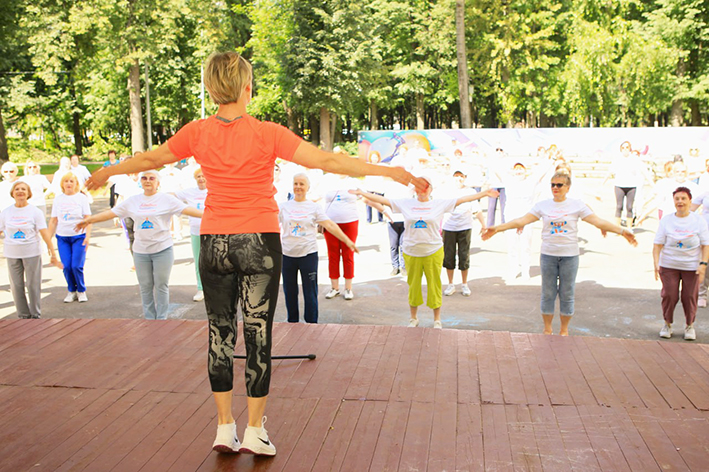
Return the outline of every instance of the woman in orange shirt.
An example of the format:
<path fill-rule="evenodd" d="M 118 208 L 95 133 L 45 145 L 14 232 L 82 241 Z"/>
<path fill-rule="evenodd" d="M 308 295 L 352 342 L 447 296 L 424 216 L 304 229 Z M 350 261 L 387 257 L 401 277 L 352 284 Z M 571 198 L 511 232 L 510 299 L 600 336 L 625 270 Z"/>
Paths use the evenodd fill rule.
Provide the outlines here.
<path fill-rule="evenodd" d="M 252 71 L 249 62 L 235 52 L 214 53 L 206 63 L 204 81 L 211 98 L 219 106 L 216 115 L 187 124 L 165 144 L 118 165 L 98 170 L 89 181 L 89 188 L 101 187 L 110 176 L 154 169 L 190 156 L 195 157 L 210 185 L 201 226 L 200 272 L 202 276 L 210 333 L 208 372 L 218 414 L 218 432 L 213 448 L 221 452 L 242 452 L 275 456 L 276 450 L 263 427 L 263 421 L 270 381 L 271 361 L 271 332 L 280 281 L 282 255 L 279 234 L 278 207 L 274 199 L 273 170 L 277 157 L 311 168 L 353 176 L 374 175 L 388 176 L 402 184 L 424 189 L 428 183 L 399 168 L 374 165 L 347 156 L 319 150 L 280 125 L 260 121 L 248 115 L 246 107 L 252 95 Z M 246 348 L 246 378 L 248 421 L 243 443 L 239 443 L 231 409 L 233 381 L 233 353 L 236 337 L 236 302 L 241 304 L 244 321 L 243 329 Z"/>

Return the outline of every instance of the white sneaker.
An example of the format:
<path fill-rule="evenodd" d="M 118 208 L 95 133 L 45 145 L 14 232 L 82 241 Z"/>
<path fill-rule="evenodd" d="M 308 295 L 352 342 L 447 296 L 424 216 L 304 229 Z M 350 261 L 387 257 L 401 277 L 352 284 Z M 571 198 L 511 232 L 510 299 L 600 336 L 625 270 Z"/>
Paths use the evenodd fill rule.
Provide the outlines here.
<path fill-rule="evenodd" d="M 400 272 L 398 268 L 393 268 L 391 272 L 390 271 L 390 276 L 395 276 L 399 274 Z"/>
<path fill-rule="evenodd" d="M 454 284 L 449 284 L 443 293 L 446 296 L 451 296 L 454 292 L 455 294 L 455 288 Z"/>
<path fill-rule="evenodd" d="M 419 320 L 417 319 L 412 318 L 409 323 L 408 326 L 409 327 L 417 327 L 419 324 Z"/>
<path fill-rule="evenodd" d="M 406 268 L 401 268 L 400 271 L 400 275 L 403 277 L 407 277 L 407 272 Z"/>
<path fill-rule="evenodd" d="M 203 291 L 199 290 L 193 297 L 193 301 L 195 302 L 199 302 L 204 300 L 204 295 Z"/>
<path fill-rule="evenodd" d="M 341 292 L 337 289 L 331 289 L 325 296 L 326 299 L 331 299 L 339 295 L 340 293 Z"/>
<path fill-rule="evenodd" d="M 672 334 L 673 334 L 672 327 L 666 323 L 663 327 L 660 332 L 660 337 L 663 338 L 671 338 Z"/>
<path fill-rule="evenodd" d="M 687 340 L 696 340 L 696 334 L 693 325 L 688 325 L 690 326 L 686 326 L 685 330 L 684 339 Z"/>
<path fill-rule="evenodd" d="M 463 284 L 465 285 L 462 285 L 461 292 L 463 296 L 467 297 L 471 295 L 471 291 L 467 284 Z"/>
<path fill-rule="evenodd" d="M 698 308 L 706 308 L 707 306 L 707 300 L 705 299 L 699 299 L 697 304 Z"/>
<path fill-rule="evenodd" d="M 276 448 L 270 441 L 265 426 L 267 418 L 264 416 L 262 420 L 262 427 L 258 428 L 258 427 L 247 426 L 244 436 L 244 440 L 238 452 L 259 455 L 274 456 L 276 453 Z"/>
<path fill-rule="evenodd" d="M 77 300 L 77 296 L 76 292 L 68 292 L 68 294 L 67 295 L 63 301 L 65 303 L 70 303 L 76 300 Z"/>
<path fill-rule="evenodd" d="M 88 298 L 86 292 L 78 292 L 78 300 L 80 303 L 83 302 L 88 302 Z"/>
<path fill-rule="evenodd" d="M 436 320 L 435 322 L 434 320 L 433 328 L 436 329 L 442 329 L 442 322 L 440 320 Z"/>
<path fill-rule="evenodd" d="M 354 297 L 352 290 L 346 289 L 345 288 L 344 295 L 344 299 L 347 300 L 352 300 Z"/>
<path fill-rule="evenodd" d="M 213 450 L 223 453 L 238 453 L 241 446 L 236 433 L 236 424 L 233 423 L 218 425 L 218 429 L 216 438 L 213 444 Z"/>

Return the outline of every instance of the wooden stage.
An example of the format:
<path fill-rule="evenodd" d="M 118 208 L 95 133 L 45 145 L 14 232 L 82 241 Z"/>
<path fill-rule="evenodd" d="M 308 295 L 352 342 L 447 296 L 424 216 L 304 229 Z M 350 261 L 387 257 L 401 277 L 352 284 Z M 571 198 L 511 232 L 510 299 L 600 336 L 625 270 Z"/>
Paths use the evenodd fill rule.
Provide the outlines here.
<path fill-rule="evenodd" d="M 529 334 L 377 326 L 277 324 L 274 330 L 274 354 L 317 354 L 317 360 L 274 361 L 267 428 L 279 454 L 273 458 L 218 454 L 210 451 L 217 425 L 206 373 L 207 324 L 203 321 L 86 320 L 82 319 L 0 320 L 0 471 L 90 470 L 95 471 L 186 471 L 239 470 L 319 471 L 590 470 L 709 470 L 709 347 L 691 343 L 548 336 Z M 236 361 L 235 413 L 240 437 L 246 424 L 242 361 Z"/>

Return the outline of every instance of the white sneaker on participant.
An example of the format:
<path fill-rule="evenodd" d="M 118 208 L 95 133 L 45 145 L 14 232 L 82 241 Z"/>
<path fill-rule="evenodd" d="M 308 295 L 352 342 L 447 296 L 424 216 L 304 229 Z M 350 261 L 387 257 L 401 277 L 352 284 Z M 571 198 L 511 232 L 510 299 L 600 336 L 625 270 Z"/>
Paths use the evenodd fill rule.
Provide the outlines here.
<path fill-rule="evenodd" d="M 76 300 L 77 300 L 77 296 L 76 292 L 68 292 L 68 294 L 67 295 L 63 301 L 65 303 L 70 303 Z"/>
<path fill-rule="evenodd" d="M 331 299 L 339 295 L 340 293 L 341 292 L 337 289 L 331 289 L 325 296 L 326 299 Z"/>
<path fill-rule="evenodd" d="M 257 427 L 247 426 L 239 452 L 259 455 L 274 456 L 276 453 L 276 449 L 269 439 L 265 426 L 267 418 L 264 416 L 262 420 L 262 427 Z"/>
<path fill-rule="evenodd" d="M 352 290 L 348 289 L 345 289 L 344 294 L 344 299 L 347 300 L 352 300 L 354 297 Z"/>
<path fill-rule="evenodd" d="M 696 340 L 696 334 L 693 325 L 687 325 L 685 329 L 684 339 L 687 340 Z"/>
<path fill-rule="evenodd" d="M 193 297 L 193 301 L 195 302 L 199 302 L 204 300 L 204 294 L 202 290 L 199 290 Z"/>
<path fill-rule="evenodd" d="M 393 268 L 391 272 L 390 271 L 390 276 L 395 276 L 399 274 L 400 273 L 399 268 Z"/>
<path fill-rule="evenodd" d="M 80 303 L 83 302 L 88 302 L 88 298 L 86 292 L 78 292 L 78 300 Z"/>
<path fill-rule="evenodd" d="M 417 327 L 419 324 L 419 320 L 414 318 L 411 318 L 409 323 L 408 326 L 409 327 Z"/>
<path fill-rule="evenodd" d="M 235 422 L 233 423 L 218 425 L 218 429 L 216 438 L 213 444 L 213 450 L 223 453 L 238 453 L 241 446 L 236 433 L 236 426 Z"/>
<path fill-rule="evenodd" d="M 666 322 L 660 332 L 660 337 L 663 338 L 671 338 L 673 332 L 672 331 L 672 327 L 668 324 Z"/>
<path fill-rule="evenodd" d="M 436 320 L 435 322 L 434 320 L 433 328 L 436 329 L 442 329 L 442 322 L 440 320 Z"/>
<path fill-rule="evenodd" d="M 407 271 L 405 267 L 400 269 L 400 275 L 403 277 L 407 277 Z"/>
<path fill-rule="evenodd" d="M 697 304 L 698 308 L 706 308 L 707 306 L 707 300 L 705 299 L 699 299 Z"/>
<path fill-rule="evenodd" d="M 467 297 L 471 295 L 471 291 L 467 284 L 463 284 L 461 290 L 462 295 Z"/>
<path fill-rule="evenodd" d="M 455 285 L 453 284 L 449 284 L 443 292 L 445 296 L 451 296 L 454 292 L 455 294 Z"/>

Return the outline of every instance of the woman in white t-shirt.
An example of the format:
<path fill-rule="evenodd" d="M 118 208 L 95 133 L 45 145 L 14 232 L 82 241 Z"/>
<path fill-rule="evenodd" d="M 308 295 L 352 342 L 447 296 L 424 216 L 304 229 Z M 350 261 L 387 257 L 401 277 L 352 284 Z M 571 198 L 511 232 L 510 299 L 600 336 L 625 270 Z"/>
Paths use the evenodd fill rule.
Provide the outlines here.
<path fill-rule="evenodd" d="M 684 340 L 696 340 L 696 334 L 693 326 L 696 316 L 698 294 L 700 281 L 705 277 L 709 254 L 709 231 L 707 223 L 702 217 L 691 211 L 692 195 L 688 187 L 679 187 L 674 190 L 673 195 L 676 212 L 667 215 L 662 218 L 654 240 L 653 252 L 655 279 L 661 279 L 662 283 L 661 299 L 663 315 L 665 322 L 659 337 L 668 338 L 672 336 L 672 325 L 675 306 L 681 298 L 686 320 Z"/>
<path fill-rule="evenodd" d="M 356 186 L 351 178 L 342 179 L 338 178 L 334 189 L 327 192 L 324 199 L 325 213 L 342 231 L 351 241 L 356 242 L 358 233 L 359 217 L 357 205 L 357 197 L 348 191 Z M 328 254 L 328 269 L 331 282 L 331 289 L 324 298 L 329 299 L 339 296 L 340 259 L 342 259 L 343 274 L 345 281 L 344 300 L 353 300 L 352 286 L 354 275 L 354 252 L 343 242 L 330 232 L 324 231 Z"/>
<path fill-rule="evenodd" d="M 614 184 L 616 201 L 616 211 L 615 216 L 617 225 L 621 225 L 621 221 L 624 199 L 626 204 L 626 219 L 628 227 L 632 225 L 633 217 L 633 208 L 637 190 L 642 187 L 646 180 L 652 184 L 653 182 L 649 174 L 645 165 L 642 161 L 639 156 L 631 152 L 631 145 L 627 140 L 620 145 L 620 155 L 613 160 L 606 178 L 603 183 L 604 185 L 612 176 Z"/>
<path fill-rule="evenodd" d="M 442 325 L 440 318 L 442 299 L 441 273 L 444 255 L 443 242 L 441 234 L 441 225 L 444 214 L 451 212 L 459 205 L 478 200 L 486 196 L 497 197 L 499 192 L 491 190 L 457 198 L 449 199 L 431 200 L 433 186 L 431 180 L 424 177 L 430 185 L 423 191 L 417 191 L 416 198 L 393 200 L 358 190 L 352 190 L 351 193 L 362 196 L 371 201 L 390 207 L 393 211 L 402 213 L 404 217 L 404 240 L 402 245 L 407 272 L 407 282 L 409 286 L 408 300 L 410 308 L 410 316 L 409 327 L 416 327 L 420 323 L 417 316 L 418 306 L 423 305 L 422 278 L 425 274 L 428 288 L 427 295 L 427 306 L 433 310 L 434 328 L 441 329 Z"/>
<path fill-rule="evenodd" d="M 129 198 L 117 205 L 112 209 L 86 218 L 77 224 L 76 229 L 78 230 L 90 224 L 109 220 L 115 217 L 130 217 L 134 222 L 135 239 L 133 245 L 134 262 L 141 293 L 144 315 L 146 319 L 167 319 L 169 300 L 169 289 L 168 285 L 171 269 L 174 261 L 173 240 L 170 231 L 170 223 L 172 216 L 181 214 L 201 218 L 204 211 L 189 207 L 172 195 L 159 192 L 160 174 L 153 169 L 142 173 L 140 177 L 143 193 Z"/>
<path fill-rule="evenodd" d="M 544 322 L 544 334 L 552 334 L 552 325 L 557 295 L 560 301 L 560 312 L 561 324 L 560 335 L 567 336 L 569 323 L 574 313 L 575 283 L 579 261 L 578 230 L 578 220 L 582 220 L 595 226 L 604 232 L 610 231 L 624 236 L 631 245 L 638 245 L 632 232 L 599 217 L 581 200 L 567 198 L 571 183 L 571 175 L 558 171 L 551 180 L 552 199 L 539 202 L 526 215 L 500 225 L 487 228 L 481 238 L 486 241 L 497 233 L 511 229 L 522 228 L 540 219 L 543 223 L 542 230 L 542 243 L 540 260 L 542 280 L 541 309 Z"/>
<path fill-rule="evenodd" d="M 25 164 L 25 175 L 19 179 L 28 183 L 32 191 L 32 197 L 29 202 L 32 205 L 36 207 L 46 215 L 46 199 L 43 193 L 52 186 L 46 176 L 41 174 L 41 170 L 39 164 L 32 161 L 27 161 Z"/>
<path fill-rule="evenodd" d="M 281 230 L 281 240 L 283 256 L 282 270 L 286 309 L 288 322 L 299 323 L 298 290 L 297 276 L 299 271 L 303 288 L 304 306 L 304 320 L 308 323 L 318 323 L 318 278 L 317 225 L 319 224 L 340 241 L 351 251 L 358 252 L 353 241 L 324 213 L 319 204 L 305 199 L 311 183 L 305 173 L 298 173 L 293 178 L 293 199 L 279 203 L 279 219 Z"/>
<path fill-rule="evenodd" d="M 207 182 L 201 169 L 201 167 L 197 167 L 192 173 L 198 187 L 192 187 L 177 191 L 175 195 L 178 199 L 184 202 L 189 206 L 200 210 L 204 209 L 207 196 Z M 198 291 L 193 297 L 193 301 L 198 302 L 204 300 L 203 288 L 199 271 L 200 234 L 201 218 L 189 217 L 190 235 Z"/>
<path fill-rule="evenodd" d="M 88 199 L 80 190 L 80 184 L 77 178 L 71 171 L 61 177 L 59 188 L 61 192 L 56 194 L 53 205 L 49 226 L 50 235 L 56 234 L 58 251 L 64 267 L 64 274 L 68 289 L 68 292 L 63 303 L 70 303 L 78 299 L 79 302 L 88 302 L 84 277 L 84 267 L 91 234 L 91 224 L 81 230 L 75 230 L 76 224 L 91 215 L 90 205 Z"/>
<path fill-rule="evenodd" d="M 40 302 L 41 298 L 41 275 L 42 263 L 40 241 L 38 235 L 43 239 L 49 249 L 52 264 L 60 267 L 53 246 L 44 215 L 40 210 L 27 202 L 33 196 L 30 187 L 26 182 L 18 181 L 11 186 L 9 193 L 16 203 L 4 209 L 0 214 L 0 234 L 4 235 L 4 253 L 7 263 L 9 280 L 12 294 L 17 313 L 19 318 L 41 318 Z M 29 295 L 29 303 L 25 292 L 25 286 Z"/>

